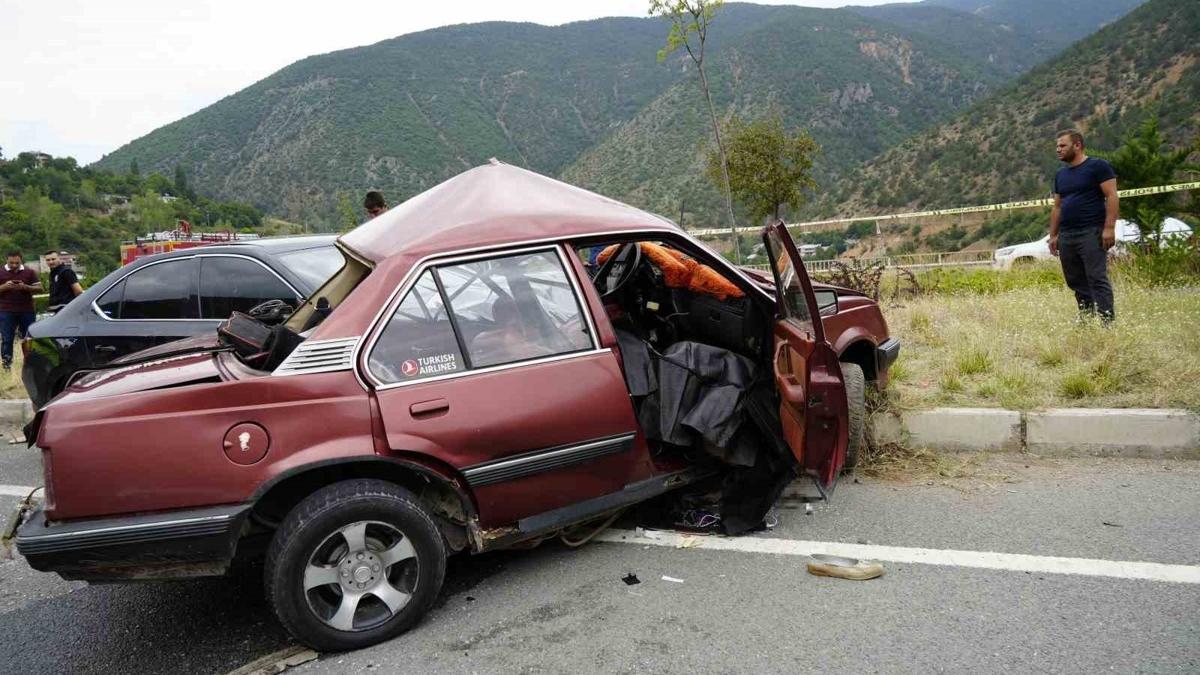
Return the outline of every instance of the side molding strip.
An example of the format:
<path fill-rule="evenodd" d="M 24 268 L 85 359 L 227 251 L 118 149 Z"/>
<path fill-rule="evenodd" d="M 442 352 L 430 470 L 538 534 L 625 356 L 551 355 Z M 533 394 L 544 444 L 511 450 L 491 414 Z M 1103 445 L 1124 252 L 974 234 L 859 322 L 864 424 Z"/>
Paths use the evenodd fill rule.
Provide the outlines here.
<path fill-rule="evenodd" d="M 514 457 L 473 466 L 464 470 L 463 474 L 471 487 L 479 487 L 561 468 L 630 450 L 636 436 L 633 432 L 621 435 L 589 441 L 584 443 L 561 446 L 530 452 Z"/>

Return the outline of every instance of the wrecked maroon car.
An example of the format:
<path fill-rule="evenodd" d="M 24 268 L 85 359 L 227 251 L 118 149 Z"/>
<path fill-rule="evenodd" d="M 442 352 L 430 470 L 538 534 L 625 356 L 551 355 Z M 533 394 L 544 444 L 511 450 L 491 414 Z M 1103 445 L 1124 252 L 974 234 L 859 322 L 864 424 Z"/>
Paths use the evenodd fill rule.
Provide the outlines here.
<path fill-rule="evenodd" d="M 731 265 L 670 222 L 616 201 L 495 161 L 452 178 L 339 238 L 345 265 L 292 314 L 276 324 L 239 313 L 223 324 L 211 349 L 168 350 L 87 374 L 39 411 L 26 434 L 44 453 L 45 500 L 20 526 L 16 546 L 34 568 L 72 579 L 121 581 L 223 574 L 236 560 L 264 557 L 266 593 L 281 622 L 299 641 L 321 650 L 358 649 L 409 629 L 430 607 L 441 587 L 449 553 L 477 553 L 590 532 L 630 505 L 690 490 L 712 495 L 726 534 L 755 528 L 788 482 L 805 473 L 827 494 L 844 464 L 851 433 L 845 375 L 881 380 L 897 348 L 873 303 L 847 290 L 820 304 L 786 229 L 780 224 L 763 231 L 775 278 L 756 278 Z"/>

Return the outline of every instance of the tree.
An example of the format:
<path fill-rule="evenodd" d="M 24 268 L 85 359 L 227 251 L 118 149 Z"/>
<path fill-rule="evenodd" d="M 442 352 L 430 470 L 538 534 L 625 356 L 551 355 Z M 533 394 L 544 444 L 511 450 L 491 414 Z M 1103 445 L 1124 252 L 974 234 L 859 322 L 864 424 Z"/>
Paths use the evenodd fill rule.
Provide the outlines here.
<path fill-rule="evenodd" d="M 708 109 L 719 156 L 727 208 L 734 245 L 735 261 L 741 262 L 741 247 L 733 207 L 733 196 L 729 174 L 727 157 L 704 65 L 705 53 L 709 27 L 723 0 L 650 0 L 648 14 L 669 20 L 671 25 L 666 44 L 658 53 L 658 61 L 664 61 L 668 55 L 683 48 L 697 68 L 702 89 Z"/>
<path fill-rule="evenodd" d="M 160 194 L 152 189 L 147 189 L 144 193 L 134 196 L 131 201 L 132 210 L 145 232 L 168 231 L 174 230 L 177 224 L 173 208 L 165 202 Z"/>
<path fill-rule="evenodd" d="M 129 174 L 132 176 L 140 176 L 140 169 L 136 158 L 132 158 L 130 162 L 129 167 Z"/>
<path fill-rule="evenodd" d="M 337 212 L 337 220 L 340 232 L 346 232 L 354 228 L 359 224 L 357 214 L 351 199 L 348 193 L 343 191 L 338 195 Z"/>
<path fill-rule="evenodd" d="M 813 155 L 819 151 L 819 145 L 805 132 L 790 134 L 785 130 L 781 116 L 775 115 L 763 120 L 746 123 L 735 117 L 727 127 L 727 170 L 723 173 L 720 153 L 709 151 L 706 174 L 712 182 L 719 183 L 723 178 L 727 181 L 732 195 L 747 208 L 755 221 L 772 217 L 778 221 L 782 207 L 798 208 L 805 200 L 803 190 L 817 185 L 812 177 Z"/>
<path fill-rule="evenodd" d="M 39 252 L 48 248 L 57 248 L 59 244 L 59 232 L 66 223 L 66 211 L 62 205 L 55 202 L 37 187 L 32 187 L 25 190 L 18 200 L 21 210 L 26 214 L 32 239 L 31 243 Z"/>
<path fill-rule="evenodd" d="M 1116 151 L 1107 153 L 1095 152 L 1111 163 L 1118 177 L 1118 187 L 1124 189 L 1169 184 L 1185 173 L 1200 171 L 1200 167 L 1187 161 L 1192 152 L 1200 151 L 1200 137 L 1184 148 L 1170 149 L 1166 138 L 1160 133 L 1158 115 L 1151 115 L 1123 139 L 1121 145 Z M 1178 210 L 1176 193 L 1164 193 L 1121 200 L 1120 209 L 1121 216 L 1138 227 L 1143 240 L 1153 251 L 1160 247 L 1164 220 Z"/>
<path fill-rule="evenodd" d="M 189 187 L 187 177 L 184 168 L 180 165 L 176 165 L 174 175 L 173 187 L 177 196 L 184 197 L 191 201 L 195 201 L 195 195 Z"/>

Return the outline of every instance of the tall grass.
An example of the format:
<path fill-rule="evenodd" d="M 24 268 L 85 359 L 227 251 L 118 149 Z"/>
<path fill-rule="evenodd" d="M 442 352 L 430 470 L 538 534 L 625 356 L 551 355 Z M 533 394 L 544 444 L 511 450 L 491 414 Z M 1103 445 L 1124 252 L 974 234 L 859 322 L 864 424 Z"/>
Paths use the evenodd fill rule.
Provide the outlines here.
<path fill-rule="evenodd" d="M 1200 410 L 1200 286 L 1147 285 L 1136 276 L 1114 269 L 1117 321 L 1110 327 L 1079 318 L 1073 297 L 1054 265 L 1007 273 L 980 269 L 942 277 L 955 280 L 939 290 L 883 307 L 892 333 L 902 339 L 901 377 L 891 377 L 890 400 L 900 407 L 967 406 L 1000 407 L 1025 410 L 1052 407 L 1173 407 Z"/>
<path fill-rule="evenodd" d="M 10 371 L 5 371 L 0 368 L 0 399 L 21 399 L 26 398 L 25 390 L 20 378 L 20 371 L 22 363 L 21 352 L 19 341 L 14 344 L 14 362 Z"/>

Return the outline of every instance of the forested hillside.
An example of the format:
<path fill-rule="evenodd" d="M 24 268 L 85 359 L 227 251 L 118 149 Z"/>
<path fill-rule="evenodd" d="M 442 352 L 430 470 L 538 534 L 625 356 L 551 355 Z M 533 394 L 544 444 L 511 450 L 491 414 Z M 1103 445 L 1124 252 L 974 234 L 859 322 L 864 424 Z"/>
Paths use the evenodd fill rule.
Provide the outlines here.
<path fill-rule="evenodd" d="M 928 0 L 928 4 L 939 5 L 970 14 L 1026 32 L 1031 33 L 1060 47 L 1064 47 L 1090 34 L 1105 25 L 1115 21 L 1147 0 L 1072 0 L 1068 2 L 1059 2 L 1044 0 Z"/>
<path fill-rule="evenodd" d="M 781 8 L 776 18 L 718 53 L 709 68 L 714 98 L 720 114 L 754 119 L 777 109 L 790 126 L 807 129 L 823 148 L 817 162 L 818 182 L 824 182 L 885 150 L 928 125 L 984 97 L 1006 79 L 996 68 L 965 58 L 932 38 L 848 12 L 805 8 Z M 653 210 L 678 216 L 682 201 L 687 225 L 720 211 L 720 196 L 703 177 L 704 154 L 712 138 L 707 113 L 694 81 L 689 79 L 672 86 L 609 138 L 585 153 L 563 173 L 563 179 Z"/>
<path fill-rule="evenodd" d="M 631 199 L 648 196 L 640 205 L 677 210 L 680 199 L 706 209 L 713 189 L 694 178 L 695 164 L 686 160 L 707 137 L 707 121 L 692 114 L 698 101 L 692 69 L 676 56 L 662 64 L 654 58 L 665 39 L 666 25 L 658 19 L 614 18 L 551 27 L 501 23 L 453 26 L 400 37 L 370 46 L 309 57 L 197 113 L 137 140 L 101 159 L 98 166 L 122 172 L 134 158 L 145 168 L 169 173 L 176 165 L 184 167 L 201 193 L 246 201 L 290 219 L 331 223 L 340 193 L 358 199 L 363 189 L 380 188 L 396 201 L 493 156 L 552 175 L 567 174 Z M 975 48 L 964 54 L 950 43 L 885 20 L 862 17 L 848 11 L 732 4 L 723 8 L 714 23 L 710 53 L 722 108 L 758 111 L 773 103 L 783 106 L 792 125 L 810 125 L 827 148 L 821 168 L 843 170 L 993 90 L 1013 72 L 1009 34 L 981 34 Z M 641 163 L 635 154 L 662 149 L 663 124 L 684 147 L 666 148 L 668 157 Z M 622 187 L 629 173 L 651 182 Z M 612 144 L 629 141 L 628 156 Z M 1005 38 L 993 50 L 989 43 L 996 37 Z M 666 108 L 670 119 L 656 123 Z"/>
<path fill-rule="evenodd" d="M 925 2 L 921 3 L 904 3 L 870 6 L 853 6 L 845 8 L 860 15 L 893 23 L 907 30 L 941 42 L 962 54 L 976 54 L 990 64 L 1012 75 L 1020 74 L 1045 60 L 1061 49 L 1067 43 L 1037 35 L 1036 27 L 1016 26 L 1000 22 L 962 11 Z"/>
<path fill-rule="evenodd" d="M 0 157 L 0 251 L 19 250 L 31 261 L 48 249 L 67 250 L 77 255 L 92 280 L 119 266 L 120 243 L 151 232 L 174 230 L 179 219 L 189 220 L 197 230 L 263 232 L 263 215 L 257 208 L 244 204 L 215 201 L 196 195 L 188 183 L 186 172 L 176 172 L 171 180 L 159 174 L 144 176 L 135 172 L 114 173 L 92 168 L 80 168 L 72 158 L 57 158 L 25 152 L 8 161 Z"/>
<path fill-rule="evenodd" d="M 811 211 L 823 213 L 865 213 L 919 206 L 924 208 L 1045 197 L 1049 192 L 1051 175 L 1058 164 L 1053 147 L 1055 131 L 1068 127 L 1080 128 L 1093 149 L 1113 149 L 1120 137 L 1150 114 L 1157 113 L 1167 136 L 1177 143 L 1194 142 L 1200 129 L 1200 3 L 1193 0 L 1152 0 L 1127 16 L 1096 33 L 950 122 L 928 130 L 903 143 L 831 189 Z"/>

